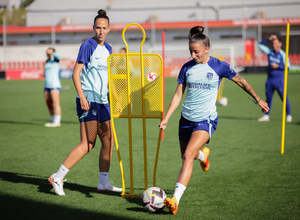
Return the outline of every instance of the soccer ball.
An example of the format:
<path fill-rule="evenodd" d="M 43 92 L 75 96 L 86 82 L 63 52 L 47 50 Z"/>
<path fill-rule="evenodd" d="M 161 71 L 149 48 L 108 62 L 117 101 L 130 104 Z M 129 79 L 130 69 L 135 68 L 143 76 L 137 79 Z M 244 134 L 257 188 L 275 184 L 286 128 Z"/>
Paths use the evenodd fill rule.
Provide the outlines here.
<path fill-rule="evenodd" d="M 142 200 L 143 206 L 147 211 L 152 212 L 157 212 L 163 209 L 164 207 L 164 200 L 165 200 L 167 196 L 166 194 L 161 188 L 157 187 L 151 187 L 144 191 L 144 192 L 142 196 Z"/>
<path fill-rule="evenodd" d="M 227 106 L 228 104 L 228 99 L 225 97 L 223 97 L 219 100 L 219 104 L 222 106 Z"/>

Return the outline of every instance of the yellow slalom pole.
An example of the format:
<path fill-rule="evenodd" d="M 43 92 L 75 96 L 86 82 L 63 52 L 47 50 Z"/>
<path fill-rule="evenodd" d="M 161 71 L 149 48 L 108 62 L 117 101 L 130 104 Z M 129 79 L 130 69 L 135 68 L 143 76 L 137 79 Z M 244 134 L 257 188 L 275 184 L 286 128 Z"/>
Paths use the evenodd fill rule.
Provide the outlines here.
<path fill-rule="evenodd" d="M 218 101 L 223 97 L 223 93 L 224 81 L 224 77 L 221 81 L 219 88 L 217 97 L 217 101 Z"/>
<path fill-rule="evenodd" d="M 153 177 L 153 186 L 156 186 L 156 175 L 157 167 L 159 152 L 161 138 L 162 134 L 162 130 L 160 128 L 159 131 L 159 137 L 157 147 L 156 156 L 154 168 Z"/>
<path fill-rule="evenodd" d="M 113 129 L 113 133 L 115 141 L 116 148 L 119 160 L 119 163 L 121 172 L 122 182 L 122 191 L 121 195 L 124 195 L 125 193 L 125 179 L 123 166 L 120 153 L 119 148 L 118 140 L 117 137 L 115 128 L 114 119 L 115 118 L 111 118 L 112 125 Z M 109 95 L 111 96 L 111 92 Z"/>
<path fill-rule="evenodd" d="M 286 41 L 286 52 L 285 63 L 284 80 L 284 86 L 283 103 L 282 120 L 282 127 L 281 144 L 281 154 L 284 154 L 284 150 L 285 134 L 286 113 L 286 108 L 287 90 L 287 82 L 288 68 L 288 64 L 289 46 L 289 39 L 290 25 L 291 24 L 287 23 Z"/>

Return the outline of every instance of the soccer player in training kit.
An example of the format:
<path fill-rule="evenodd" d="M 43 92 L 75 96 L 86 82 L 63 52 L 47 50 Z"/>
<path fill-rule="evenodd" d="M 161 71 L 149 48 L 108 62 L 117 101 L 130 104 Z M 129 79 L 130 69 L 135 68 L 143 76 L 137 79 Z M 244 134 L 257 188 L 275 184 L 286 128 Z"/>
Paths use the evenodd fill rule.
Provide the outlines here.
<path fill-rule="evenodd" d="M 51 122 L 45 124 L 46 127 L 60 127 L 61 117 L 60 95 L 61 87 L 61 83 L 59 77 L 60 57 L 58 53 L 56 52 L 54 48 L 48 48 L 46 51 L 47 59 L 45 63 L 44 72 L 45 80 L 44 93 L 45 99 L 51 118 Z"/>
<path fill-rule="evenodd" d="M 258 46 L 260 50 L 264 53 L 268 55 L 268 77 L 265 84 L 266 90 L 266 100 L 271 111 L 272 101 L 274 90 L 276 90 L 280 96 L 281 100 L 283 100 L 284 86 L 284 73 L 286 56 L 285 52 L 281 49 L 282 43 L 281 39 L 276 35 L 272 34 L 269 38 L 262 41 Z M 289 101 L 287 97 L 286 104 L 286 109 L 287 119 L 286 117 L 287 122 L 292 122 L 291 109 Z M 270 111 L 257 120 L 259 121 L 270 121 L 269 117 Z M 273 45 L 273 50 L 264 45 L 271 41 Z M 289 60 L 288 62 L 288 68 L 289 66 Z"/>
<path fill-rule="evenodd" d="M 216 130 L 218 121 L 218 115 L 216 111 L 216 102 L 219 85 L 223 77 L 230 79 L 238 85 L 251 96 L 261 108 L 264 113 L 269 111 L 267 103 L 260 99 L 248 82 L 237 73 L 226 63 L 208 55 L 210 47 L 209 38 L 202 33 L 205 28 L 198 26 L 190 29 L 189 48 L 192 60 L 184 64 L 178 76 L 178 84 L 165 117 L 160 123 L 159 127 L 164 130 L 171 116 L 178 106 L 185 90 L 187 90 L 187 93 L 184 104 L 182 106 L 181 116 L 179 124 L 179 135 L 181 155 L 183 161 L 181 169 L 178 176 L 173 197 L 165 199 L 165 204 L 170 213 L 176 214 L 178 209 L 179 202 L 187 186 L 192 175 L 193 167 L 193 162 L 195 159 L 199 160 L 203 171 L 208 171 L 210 164 L 208 158 L 211 150 L 203 145 L 209 142 L 214 131 Z"/>
<path fill-rule="evenodd" d="M 105 42 L 106 37 L 109 32 L 109 20 L 105 10 L 100 9 L 95 19 L 93 27 L 95 36 L 87 40 L 81 45 L 76 63 L 73 72 L 73 81 L 78 94 L 76 102 L 77 106 L 77 113 L 80 123 L 80 131 L 81 143 L 72 150 L 56 173 L 50 176 L 49 180 L 53 187 L 56 194 L 61 195 L 65 195 L 63 188 L 64 177 L 73 166 L 95 146 L 96 139 L 98 134 L 102 144 L 99 157 L 99 183 L 97 187 L 97 191 L 111 191 L 122 192 L 122 188 L 113 187 L 108 180 L 109 176 L 109 170 L 112 156 L 113 142 L 113 135 L 111 125 L 110 106 L 108 100 L 108 83 L 107 60 L 108 56 L 112 53 L 112 49 L 110 45 Z"/>

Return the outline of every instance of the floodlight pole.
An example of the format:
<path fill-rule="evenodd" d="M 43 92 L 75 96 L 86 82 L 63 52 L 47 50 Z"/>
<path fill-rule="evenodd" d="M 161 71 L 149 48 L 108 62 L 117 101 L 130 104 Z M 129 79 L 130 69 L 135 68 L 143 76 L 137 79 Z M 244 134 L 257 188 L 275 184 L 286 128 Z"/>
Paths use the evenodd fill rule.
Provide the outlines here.
<path fill-rule="evenodd" d="M 3 59 L 4 67 L 4 71 L 6 71 L 7 67 L 6 59 L 6 55 L 7 41 L 6 25 L 6 14 L 4 14 L 3 17 Z"/>
<path fill-rule="evenodd" d="M 54 14 L 52 14 L 52 19 L 51 34 L 51 43 L 52 47 L 55 47 L 56 42 L 56 38 L 55 40 L 56 36 L 54 35 L 56 35 L 55 31 Z"/>

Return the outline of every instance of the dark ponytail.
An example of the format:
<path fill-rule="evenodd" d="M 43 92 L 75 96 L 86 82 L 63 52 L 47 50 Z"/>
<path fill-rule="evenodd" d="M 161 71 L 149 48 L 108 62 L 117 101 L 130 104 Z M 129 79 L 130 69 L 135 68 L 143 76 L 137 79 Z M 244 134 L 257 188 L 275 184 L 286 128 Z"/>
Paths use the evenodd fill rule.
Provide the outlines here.
<path fill-rule="evenodd" d="M 200 26 L 196 26 L 192 28 L 191 27 L 189 34 L 189 44 L 196 43 L 194 42 L 202 41 L 202 42 L 206 47 L 210 47 L 210 42 L 209 38 L 205 35 L 203 34 L 204 28 L 205 27 Z"/>
<path fill-rule="evenodd" d="M 98 12 L 98 14 L 94 19 L 94 24 L 98 18 L 103 18 L 108 20 L 108 24 L 109 22 L 109 17 L 107 15 L 106 11 L 104 9 L 100 9 Z"/>
<path fill-rule="evenodd" d="M 191 27 L 189 34 L 189 38 L 190 38 L 194 35 L 198 33 L 203 33 L 204 31 L 204 27 L 200 26 L 196 26 L 192 28 Z"/>

